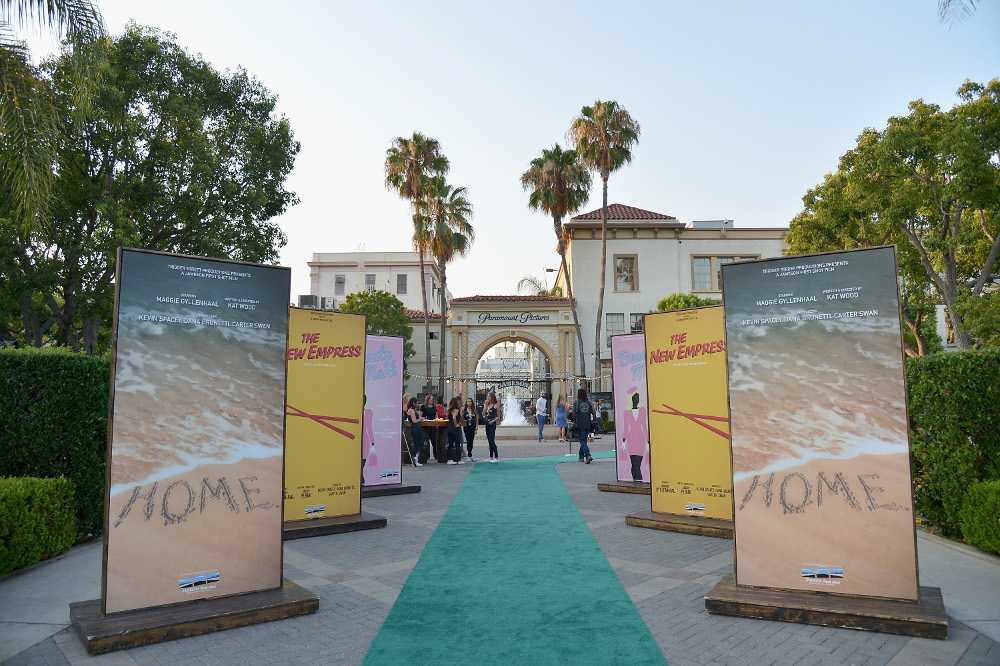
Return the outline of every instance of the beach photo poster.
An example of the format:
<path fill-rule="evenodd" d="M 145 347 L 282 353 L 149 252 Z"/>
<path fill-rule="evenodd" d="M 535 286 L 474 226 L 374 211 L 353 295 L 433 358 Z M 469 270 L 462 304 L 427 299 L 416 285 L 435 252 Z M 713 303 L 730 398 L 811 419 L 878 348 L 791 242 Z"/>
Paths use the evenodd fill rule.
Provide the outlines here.
<path fill-rule="evenodd" d="M 289 269 L 121 248 L 117 262 L 102 586 L 102 613 L 109 614 L 281 587 L 282 570 L 282 474 Z"/>
<path fill-rule="evenodd" d="M 401 443 L 402 429 L 401 406 L 403 382 L 403 359 L 404 339 L 397 336 L 367 335 L 366 343 L 364 391 L 365 393 L 361 445 L 364 462 L 363 471 L 365 486 L 401 484 Z"/>
<path fill-rule="evenodd" d="M 654 512 L 677 515 L 697 516 L 727 520 L 732 520 L 732 485 L 727 397 L 725 330 L 722 305 L 697 308 L 645 315 L 647 382 L 650 397 L 651 473 L 651 507 Z"/>
<path fill-rule="evenodd" d="M 650 483 L 649 433 L 648 426 L 648 399 L 646 387 L 646 371 L 644 334 L 639 333 L 611 336 L 612 373 L 617 481 Z"/>
<path fill-rule="evenodd" d="M 895 247 L 879 247 L 725 265 L 723 273 L 734 482 L 736 581 L 739 585 L 914 600 L 919 600 L 906 399 Z"/>
<path fill-rule="evenodd" d="M 289 312 L 289 337 L 287 357 L 288 385 L 287 391 L 284 517 L 285 522 L 359 514 L 361 510 L 362 436 L 363 427 L 366 318 L 361 314 L 293 308 Z"/>

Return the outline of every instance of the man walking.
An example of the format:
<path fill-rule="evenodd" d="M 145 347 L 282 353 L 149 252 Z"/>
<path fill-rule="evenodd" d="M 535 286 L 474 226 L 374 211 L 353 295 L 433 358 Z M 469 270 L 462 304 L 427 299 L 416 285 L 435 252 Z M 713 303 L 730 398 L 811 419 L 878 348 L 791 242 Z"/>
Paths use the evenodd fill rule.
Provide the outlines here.
<path fill-rule="evenodd" d="M 543 391 L 536 403 L 536 419 L 538 426 L 538 442 L 544 441 L 543 434 L 543 429 L 547 416 L 547 406 L 546 393 Z"/>

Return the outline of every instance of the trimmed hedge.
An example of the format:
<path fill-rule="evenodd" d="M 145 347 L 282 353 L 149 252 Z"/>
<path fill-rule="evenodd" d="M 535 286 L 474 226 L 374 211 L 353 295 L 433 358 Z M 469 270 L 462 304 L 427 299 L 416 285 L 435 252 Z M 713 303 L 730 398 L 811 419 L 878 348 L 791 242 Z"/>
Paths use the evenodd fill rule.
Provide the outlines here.
<path fill-rule="evenodd" d="M 968 544 L 987 552 L 1000 554 L 1000 481 L 973 484 L 968 490 L 961 512 L 961 525 L 964 538 Z"/>
<path fill-rule="evenodd" d="M 61 349 L 1 349 L 0 354 L 0 432 L 3 438 L 0 448 L 0 476 L 21 477 L 66 477 L 75 485 L 77 533 L 80 538 L 100 534 L 103 528 L 103 516 L 110 365 L 108 357 L 93 357 Z"/>
<path fill-rule="evenodd" d="M 64 478 L 0 478 L 0 574 L 35 563 L 65 551 L 74 544 L 76 533 L 74 490 L 72 482 Z"/>
<path fill-rule="evenodd" d="M 962 536 L 961 514 L 967 490 L 977 482 L 1000 480 L 1000 349 L 974 351 L 944 353 L 907 359 L 907 367 L 915 506 L 917 513 L 939 527 L 944 535 Z"/>

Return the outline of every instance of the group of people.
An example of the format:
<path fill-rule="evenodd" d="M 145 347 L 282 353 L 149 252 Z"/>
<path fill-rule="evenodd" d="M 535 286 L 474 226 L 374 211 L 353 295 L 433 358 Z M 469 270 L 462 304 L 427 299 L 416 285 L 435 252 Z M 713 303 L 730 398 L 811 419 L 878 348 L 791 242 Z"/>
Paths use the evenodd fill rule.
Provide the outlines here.
<path fill-rule="evenodd" d="M 473 455 L 473 442 L 481 422 L 484 426 L 489 448 L 489 463 L 499 463 L 499 455 L 495 440 L 496 429 L 501 419 L 500 403 L 492 390 L 487 395 L 480 414 L 472 398 L 468 398 L 463 402 L 460 396 L 453 397 L 445 407 L 443 394 L 428 394 L 420 406 L 417 398 L 408 393 L 403 396 L 403 417 L 413 443 L 412 455 L 415 466 L 421 466 L 420 457 L 423 452 L 425 439 L 429 440 L 428 447 L 433 450 L 434 435 L 431 430 L 439 425 L 441 421 L 446 421 L 448 443 L 446 452 L 447 464 L 454 465 L 479 461 Z M 588 400 L 586 389 L 581 388 L 571 410 L 567 409 L 566 402 L 560 393 L 556 402 L 556 422 L 559 432 L 559 442 L 565 442 L 569 418 L 573 419 L 578 428 L 579 452 L 579 461 L 589 464 L 592 460 L 588 444 L 595 411 L 593 404 Z M 543 430 L 548 414 L 548 395 L 543 391 L 536 403 L 536 418 L 539 430 L 539 441 L 544 441 Z M 464 439 L 467 454 L 463 457 L 462 445 Z M 437 421 L 433 426 L 425 426 L 426 421 Z"/>

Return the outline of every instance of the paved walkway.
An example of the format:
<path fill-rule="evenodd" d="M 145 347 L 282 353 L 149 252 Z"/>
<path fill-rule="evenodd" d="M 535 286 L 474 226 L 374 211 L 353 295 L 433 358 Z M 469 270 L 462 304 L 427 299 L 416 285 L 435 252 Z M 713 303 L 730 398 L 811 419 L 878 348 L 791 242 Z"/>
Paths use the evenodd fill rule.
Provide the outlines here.
<path fill-rule="evenodd" d="M 285 576 L 320 595 L 320 610 L 313 615 L 142 647 L 92 658 L 68 624 L 68 602 L 100 597 L 101 544 L 84 544 L 55 559 L 0 580 L 0 661 L 11 664 L 268 664 L 359 664 L 472 465 L 450 466 L 436 463 L 404 471 L 404 482 L 423 486 L 420 494 L 364 499 L 363 510 L 387 517 L 387 528 L 293 541 L 284 544 Z M 649 508 L 649 496 L 599 492 L 596 484 L 614 479 L 613 460 L 596 460 L 590 465 L 578 464 L 573 456 L 557 469 L 579 510 L 670 664 L 1000 664 L 1000 559 L 918 531 L 921 584 L 941 587 L 950 621 L 948 641 L 711 615 L 705 611 L 703 597 L 724 573 L 732 572 L 732 541 L 625 526 L 623 515 Z M 499 442 L 500 454 L 506 458 L 566 454 L 569 446 L 554 442 Z M 455 644 L 455 663 L 462 663 L 462 642 L 477 640 L 484 628 L 460 626 L 452 633 L 441 631 L 442 618 L 427 618 L 427 628 Z M 468 576 L 503 575 L 503 571 L 484 571 L 473 552 L 468 555 Z M 566 567 L 574 567 L 572 553 L 566 553 Z M 594 450 L 609 448 L 599 441 Z"/>

